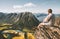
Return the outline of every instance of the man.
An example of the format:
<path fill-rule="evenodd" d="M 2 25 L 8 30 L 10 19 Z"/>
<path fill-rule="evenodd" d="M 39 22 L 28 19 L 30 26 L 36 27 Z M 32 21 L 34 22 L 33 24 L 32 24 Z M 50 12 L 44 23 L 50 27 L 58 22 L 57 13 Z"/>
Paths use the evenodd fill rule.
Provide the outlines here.
<path fill-rule="evenodd" d="M 45 26 L 54 26 L 55 18 L 54 14 L 52 14 L 52 9 L 48 9 L 48 14 L 44 20 L 43 21 L 43 22 L 38 25 L 38 28 Z"/>

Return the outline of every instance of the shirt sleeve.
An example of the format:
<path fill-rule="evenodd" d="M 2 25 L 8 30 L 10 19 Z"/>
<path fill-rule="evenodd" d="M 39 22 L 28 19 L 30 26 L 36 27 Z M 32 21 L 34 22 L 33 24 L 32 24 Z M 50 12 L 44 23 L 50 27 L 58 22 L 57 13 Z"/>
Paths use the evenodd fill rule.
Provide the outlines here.
<path fill-rule="evenodd" d="M 43 23 L 43 25 L 51 25 L 49 22 L 47 23 Z"/>
<path fill-rule="evenodd" d="M 49 22 L 47 21 L 51 18 L 52 14 L 50 14 L 42 21 L 45 22 Z"/>

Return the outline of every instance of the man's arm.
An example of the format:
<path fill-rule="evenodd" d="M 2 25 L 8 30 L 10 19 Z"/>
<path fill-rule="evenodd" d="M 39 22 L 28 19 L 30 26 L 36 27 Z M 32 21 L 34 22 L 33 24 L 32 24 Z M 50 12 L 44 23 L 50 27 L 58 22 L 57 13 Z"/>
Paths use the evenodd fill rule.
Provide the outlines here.
<path fill-rule="evenodd" d="M 50 19 L 52 15 L 53 14 L 49 14 L 43 21 L 43 23 L 48 22 Z"/>

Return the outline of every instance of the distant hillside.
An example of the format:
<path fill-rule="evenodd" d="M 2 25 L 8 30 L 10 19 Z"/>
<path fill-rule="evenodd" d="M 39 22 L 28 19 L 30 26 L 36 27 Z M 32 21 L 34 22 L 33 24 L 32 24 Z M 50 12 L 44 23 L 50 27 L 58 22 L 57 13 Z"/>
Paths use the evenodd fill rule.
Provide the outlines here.
<path fill-rule="evenodd" d="M 25 27 L 29 29 L 31 29 L 39 24 L 39 22 L 35 16 L 30 12 L 26 12 L 18 13 L 19 14 L 15 13 L 10 13 L 8 14 L 0 12 L 0 24 L 5 24 L 3 25 L 8 24 L 12 25 L 11 24 L 13 25 L 11 26 L 15 29 L 22 28 L 23 29 Z"/>
<path fill-rule="evenodd" d="M 47 14 L 43 13 L 34 13 L 35 16 L 40 22 L 44 20 L 43 19 L 47 16 Z M 55 14 L 55 17 L 60 17 L 60 14 Z"/>

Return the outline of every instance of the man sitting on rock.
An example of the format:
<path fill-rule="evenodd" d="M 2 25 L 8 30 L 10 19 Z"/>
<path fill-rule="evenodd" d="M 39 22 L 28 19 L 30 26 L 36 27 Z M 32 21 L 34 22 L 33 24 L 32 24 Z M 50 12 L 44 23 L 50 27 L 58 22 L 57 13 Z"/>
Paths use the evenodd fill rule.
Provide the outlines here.
<path fill-rule="evenodd" d="M 38 28 L 45 26 L 54 26 L 55 21 L 55 17 L 53 13 L 52 15 L 52 9 L 48 9 L 48 15 L 46 17 L 43 21 L 43 22 L 38 25 Z"/>

